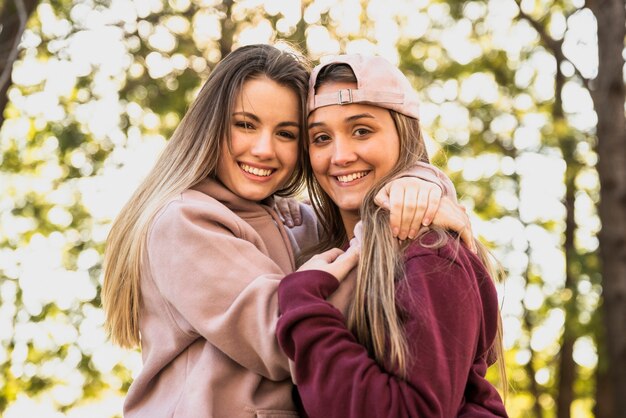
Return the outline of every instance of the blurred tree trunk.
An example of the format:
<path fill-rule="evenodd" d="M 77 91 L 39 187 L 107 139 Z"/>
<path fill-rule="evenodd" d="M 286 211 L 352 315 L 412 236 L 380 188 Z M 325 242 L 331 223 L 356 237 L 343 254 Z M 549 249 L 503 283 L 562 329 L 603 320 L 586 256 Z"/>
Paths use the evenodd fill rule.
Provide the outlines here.
<path fill-rule="evenodd" d="M 529 360 L 524 367 L 528 378 L 529 386 L 527 389 L 531 396 L 532 407 L 531 407 L 534 414 L 534 418 L 544 418 L 543 410 L 539 402 L 539 399 L 543 391 L 536 381 L 536 369 L 534 365 L 535 352 L 528 343 L 528 349 L 531 354 Z M 529 317 L 530 313 L 525 307 L 525 313 L 523 319 L 524 326 L 528 332 L 529 336 L 532 335 L 533 325 Z M 527 273 L 526 278 L 528 284 L 528 275 Z"/>
<path fill-rule="evenodd" d="M 575 158 L 576 139 L 569 131 L 558 139 L 563 158 L 566 163 L 565 184 L 566 188 L 564 203 L 566 210 L 565 220 L 564 245 L 566 273 L 564 289 L 568 294 L 563 303 L 565 314 L 564 326 L 559 355 L 559 363 L 556 388 L 557 418 L 571 418 L 571 406 L 574 399 L 574 383 L 577 377 L 576 365 L 573 359 L 573 347 L 577 337 L 575 327 L 578 320 L 577 303 L 577 286 L 579 278 L 572 268 L 577 257 L 574 239 L 577 226 L 575 219 L 576 178 L 582 168 Z M 568 126 L 563 110 L 562 95 L 566 79 L 560 70 L 564 59 L 560 42 L 550 45 L 558 50 L 552 51 L 556 61 L 555 90 L 555 100 L 552 113 L 554 126 L 560 131 L 559 126 Z"/>
<path fill-rule="evenodd" d="M 556 418 L 571 418 L 571 406 L 574 399 L 574 383 L 577 377 L 576 370 L 576 365 L 573 359 L 573 351 L 574 343 L 577 337 L 575 327 L 578 318 L 576 302 L 578 277 L 574 272 L 572 267 L 577 257 L 574 239 L 577 226 L 575 219 L 576 178 L 581 168 L 575 157 L 576 139 L 568 127 L 563 108 L 562 95 L 566 79 L 561 71 L 562 63 L 566 60 L 562 48 L 562 40 L 558 40 L 551 37 L 546 26 L 546 21 L 536 19 L 524 12 L 521 7 L 521 0 L 516 0 L 520 10 L 519 17 L 529 22 L 538 33 L 544 48 L 555 57 L 556 64 L 554 102 L 551 113 L 554 134 L 566 165 L 565 182 L 566 189 L 564 200 L 565 212 L 564 248 L 566 270 L 565 274 L 564 293 L 563 308 L 565 313 L 564 326 L 558 360 L 559 364 L 556 377 Z"/>
<path fill-rule="evenodd" d="M 236 23 L 232 19 L 232 8 L 235 0 L 223 0 L 221 7 L 224 13 L 224 17 L 220 21 L 222 30 L 221 31 L 221 36 L 219 44 L 220 48 L 221 57 L 222 59 L 231 52 L 235 33 L 237 31 L 237 27 Z"/>
<path fill-rule="evenodd" d="M 580 171 L 580 166 L 575 160 L 576 139 L 572 137 L 560 138 L 560 147 L 567 165 L 565 177 L 566 193 L 565 200 L 566 216 L 565 240 L 564 245 L 566 265 L 566 276 L 564 288 L 569 293 L 563 304 L 565 315 L 564 327 L 559 356 L 559 363 L 556 392 L 557 410 L 557 418 L 569 418 L 571 414 L 571 406 L 574 399 L 574 383 L 577 377 L 576 365 L 573 359 L 573 348 L 577 336 L 575 326 L 578 320 L 577 303 L 577 290 L 578 276 L 574 273 L 573 265 L 576 259 L 576 251 L 574 241 L 575 231 L 577 227 L 575 220 L 575 201 L 576 189 L 575 180 Z M 561 108 L 561 114 L 555 118 L 555 123 L 565 123 Z M 560 99 L 562 91 L 557 92 Z M 557 63 L 557 68 L 560 68 L 560 63 Z"/>
<path fill-rule="evenodd" d="M 4 111 L 8 101 L 7 92 L 12 83 L 12 66 L 17 58 L 19 43 L 26 26 L 27 21 L 39 2 L 39 0 L 4 0 L 0 5 L 0 128 L 4 121 Z"/>
<path fill-rule="evenodd" d="M 623 74 L 624 60 L 623 54 L 626 31 L 626 0 L 588 0 L 587 5 L 593 12 L 597 20 L 599 61 L 598 73 L 591 93 L 598 119 L 597 130 L 598 139 L 596 149 L 599 161 L 597 167 L 601 185 L 599 211 L 602 227 L 599 238 L 603 275 L 603 311 L 608 359 L 608 385 L 599 380 L 598 389 L 607 388 L 610 394 L 602 393 L 602 398 L 609 399 L 610 405 L 598 406 L 599 417 L 626 417 L 626 334 L 625 330 L 626 318 L 626 119 L 624 111 L 626 96 Z"/>
<path fill-rule="evenodd" d="M 606 344 L 602 344 L 599 348 L 599 358 L 596 370 L 596 403 L 593 410 L 595 418 L 611 418 L 615 416 L 613 412 L 615 403 L 613 399 L 614 395 L 611 386 L 608 361 L 606 353 Z M 605 332 L 600 331 L 599 334 L 601 334 L 603 339 L 604 339 Z"/>

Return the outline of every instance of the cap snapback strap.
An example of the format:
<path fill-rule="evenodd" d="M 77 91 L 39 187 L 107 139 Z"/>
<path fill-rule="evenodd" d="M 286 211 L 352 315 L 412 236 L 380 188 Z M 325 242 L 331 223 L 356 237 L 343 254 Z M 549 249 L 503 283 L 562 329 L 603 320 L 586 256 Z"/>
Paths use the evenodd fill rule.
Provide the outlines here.
<path fill-rule="evenodd" d="M 332 105 L 340 105 L 363 102 L 403 104 L 404 102 L 404 94 L 381 91 L 357 89 L 342 89 L 335 92 L 314 95 L 314 108 Z"/>

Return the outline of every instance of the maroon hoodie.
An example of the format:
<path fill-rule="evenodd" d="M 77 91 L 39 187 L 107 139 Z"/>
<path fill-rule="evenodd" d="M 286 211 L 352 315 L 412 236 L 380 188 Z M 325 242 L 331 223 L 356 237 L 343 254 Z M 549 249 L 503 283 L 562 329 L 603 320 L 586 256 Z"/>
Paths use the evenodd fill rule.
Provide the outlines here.
<path fill-rule="evenodd" d="M 290 274 L 279 284 L 279 306 L 281 313 L 277 330 L 279 344 L 295 364 L 295 378 L 304 409 L 311 418 L 418 417 L 507 417 L 499 392 L 485 379 L 489 353 L 497 332 L 498 304 L 494 284 L 477 257 L 451 239 L 440 249 L 429 249 L 415 242 L 407 248 L 405 264 L 406 278 L 396 289 L 397 302 L 404 311 L 404 325 L 411 358 L 405 380 L 382 367 L 368 355 L 367 349 L 357 342 L 346 326 L 344 316 L 325 299 L 339 288 L 339 282 L 330 274 L 320 271 L 304 271 Z"/>

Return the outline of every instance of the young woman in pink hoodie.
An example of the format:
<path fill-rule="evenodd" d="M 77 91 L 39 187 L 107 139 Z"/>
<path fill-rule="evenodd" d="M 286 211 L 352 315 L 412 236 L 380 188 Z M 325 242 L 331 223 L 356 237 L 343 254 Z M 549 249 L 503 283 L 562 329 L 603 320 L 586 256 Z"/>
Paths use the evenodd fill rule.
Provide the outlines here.
<path fill-rule="evenodd" d="M 278 294 L 280 311 L 277 333 L 280 345 L 294 362 L 294 376 L 304 409 L 310 418 L 451 417 L 507 417 L 504 405 L 496 389 L 485 377 L 488 366 L 497 358 L 502 362 L 498 301 L 492 278 L 495 274 L 486 252 L 473 253 L 449 232 L 436 228 L 424 228 L 416 241 L 400 242 L 388 231 L 389 215 L 374 204 L 374 197 L 385 183 L 418 162 L 427 162 L 428 158 L 420 132 L 418 96 L 400 71 L 382 58 L 357 55 L 336 56 L 314 69 L 310 79 L 307 151 L 311 168 L 307 174 L 309 190 L 329 240 L 318 249 L 347 246 L 351 238 L 354 244 L 344 253 L 336 250 L 316 256 L 280 282 Z M 347 285 L 351 288 L 352 303 L 341 311 L 327 300 Z M 357 276 L 343 279 L 355 265 L 357 249 L 361 250 Z"/>
<path fill-rule="evenodd" d="M 275 329 L 278 316 L 277 287 L 283 277 L 297 269 L 296 258 L 303 249 L 320 241 L 323 237 L 311 209 L 302 208 L 303 225 L 287 231 L 273 208 L 273 195 L 290 196 L 302 187 L 304 155 L 299 143 L 305 138 L 308 67 L 295 55 L 263 44 L 236 49 L 214 68 L 155 165 L 113 223 L 106 247 L 102 296 L 107 328 L 114 341 L 125 347 L 142 347 L 143 368 L 129 389 L 124 406 L 125 417 L 277 417 L 298 416 L 292 398 L 292 383 L 288 361 L 276 342 Z M 439 186 L 414 178 L 399 178 L 389 190 L 392 208 L 407 201 L 396 225 L 404 229 L 425 213 L 415 209 L 415 200 L 430 204 L 427 215 L 432 218 L 442 192 Z M 417 165 L 407 174 L 442 184 L 440 173 L 428 164 Z M 461 230 L 468 225 L 459 208 L 454 215 L 443 220 Z M 444 199 L 442 206 L 456 207 Z M 443 186 L 453 197 L 451 186 Z"/>

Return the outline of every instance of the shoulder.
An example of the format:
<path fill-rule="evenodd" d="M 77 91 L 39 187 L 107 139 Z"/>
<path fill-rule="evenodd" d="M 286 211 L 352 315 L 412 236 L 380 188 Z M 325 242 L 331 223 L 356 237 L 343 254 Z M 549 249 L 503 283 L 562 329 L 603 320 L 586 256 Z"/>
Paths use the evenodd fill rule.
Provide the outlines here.
<path fill-rule="evenodd" d="M 424 235 L 422 240 L 417 240 L 408 247 L 405 256 L 405 271 L 409 293 L 415 296 L 421 291 L 445 299 L 440 302 L 446 305 L 451 309 L 459 309 L 460 305 L 468 309 L 473 305 L 478 315 L 487 326 L 491 334 L 497 327 L 497 318 L 499 314 L 497 290 L 494 282 L 487 269 L 477 255 L 473 253 L 455 237 L 447 234 L 443 237 L 447 239 L 443 244 L 438 242 L 440 235 L 432 230 Z M 492 339 L 495 334 L 488 337 Z"/>
<path fill-rule="evenodd" d="M 474 270 L 478 273 L 487 274 L 482 263 L 476 254 L 472 253 L 460 240 L 458 236 L 442 231 L 429 230 L 425 233 L 413 241 L 405 250 L 405 259 L 407 262 L 411 260 L 416 261 L 424 257 L 437 259 L 457 266 L 461 268 L 466 268 L 470 270 Z"/>
<path fill-rule="evenodd" d="M 302 225 L 293 228 L 294 232 L 297 231 L 301 234 L 313 235 L 317 238 L 319 235 L 320 226 L 318 220 L 318 219 L 312 206 L 308 204 L 300 202 L 299 206 L 302 218 Z"/>
<path fill-rule="evenodd" d="M 166 202 L 160 210 L 158 210 L 151 224 L 149 237 L 166 235 L 191 233 L 196 229 L 221 229 L 226 230 L 235 235 L 241 235 L 241 218 L 218 200 L 202 192 L 189 189 Z"/>
<path fill-rule="evenodd" d="M 317 220 L 313 207 L 309 204 L 301 202 L 299 202 L 299 204 L 300 210 L 303 216 L 303 219 L 307 219 L 311 222 L 316 222 Z"/>
<path fill-rule="evenodd" d="M 321 228 L 319 224 L 315 213 L 313 209 L 310 205 L 300 202 L 299 205 L 302 221 L 301 225 L 286 229 L 293 239 L 294 248 L 298 251 L 303 250 L 319 243 Z"/>
<path fill-rule="evenodd" d="M 477 255 L 473 253 L 456 237 L 444 232 L 429 231 L 410 244 L 405 252 L 405 265 L 407 280 L 412 281 L 427 281 L 429 285 L 440 287 L 449 294 L 457 288 L 461 293 L 465 293 L 472 288 L 479 299 L 497 300 L 495 286 L 487 270 Z"/>

